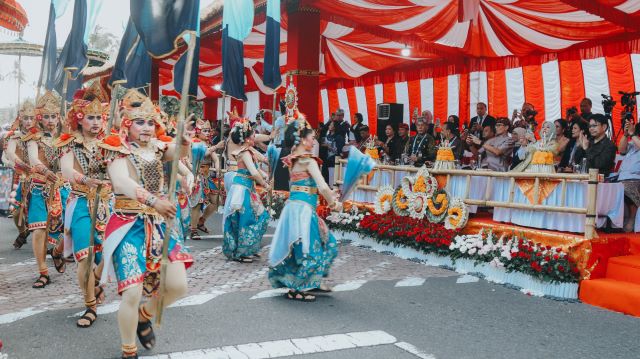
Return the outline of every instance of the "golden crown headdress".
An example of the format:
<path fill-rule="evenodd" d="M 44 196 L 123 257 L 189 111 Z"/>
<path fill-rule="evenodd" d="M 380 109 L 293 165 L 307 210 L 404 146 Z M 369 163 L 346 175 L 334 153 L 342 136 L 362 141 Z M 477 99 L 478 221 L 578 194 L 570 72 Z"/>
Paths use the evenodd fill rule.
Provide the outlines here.
<path fill-rule="evenodd" d="M 143 94 L 135 89 L 129 89 L 125 94 L 122 99 L 122 104 L 125 108 L 130 107 L 136 106 L 141 103 L 145 101 L 148 97 Z"/>
<path fill-rule="evenodd" d="M 38 99 L 36 107 L 36 111 L 38 116 L 46 114 L 57 114 L 60 112 L 61 104 L 61 98 L 54 91 L 48 90 Z"/>
<path fill-rule="evenodd" d="M 155 122 L 160 123 L 160 114 L 157 107 L 155 106 L 149 98 L 145 98 L 142 102 L 139 102 L 129 107 L 125 107 L 124 114 L 124 119 L 131 121 L 135 119 L 153 119 Z"/>
<path fill-rule="evenodd" d="M 92 84 L 91 86 L 85 89 L 81 99 L 89 100 L 98 99 L 100 102 L 107 103 L 110 101 L 109 96 L 106 90 L 101 85 L 100 81 L 96 80 Z"/>
<path fill-rule="evenodd" d="M 36 113 L 34 104 L 30 101 L 25 101 L 22 105 L 19 112 L 20 117 L 27 116 L 35 117 Z"/>

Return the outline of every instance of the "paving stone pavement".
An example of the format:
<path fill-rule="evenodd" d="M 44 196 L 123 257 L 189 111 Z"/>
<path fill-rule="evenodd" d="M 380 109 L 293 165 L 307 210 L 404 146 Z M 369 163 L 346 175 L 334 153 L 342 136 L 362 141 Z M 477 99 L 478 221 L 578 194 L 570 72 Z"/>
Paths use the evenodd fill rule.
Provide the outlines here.
<path fill-rule="evenodd" d="M 36 278 L 35 271 L 35 264 L 29 243 L 20 250 L 7 249 L 17 232 L 8 219 L 1 218 L 0 223 L 0 233 L 10 233 L 3 237 L 0 249 L 0 257 L 7 257 L 19 254 L 23 260 L 15 261 L 0 259 L 0 315 L 30 310 L 43 311 L 83 307 L 83 302 L 76 279 L 77 266 L 73 263 L 67 265 L 66 273 L 58 274 L 48 258 L 52 283 L 44 289 L 32 289 L 31 285 Z M 262 258 L 250 264 L 243 264 L 227 260 L 221 252 L 221 240 L 205 240 L 188 242 L 195 260 L 194 265 L 187 271 L 188 277 L 189 295 L 220 292 L 259 291 L 271 289 L 267 277 L 268 267 L 267 263 L 269 238 L 265 238 L 263 242 Z M 455 272 L 410 261 L 342 243 L 340 247 L 339 255 L 332 268 L 332 272 L 327 282 L 331 286 L 354 281 L 389 280 L 400 280 L 412 277 L 420 278 L 458 276 Z M 119 300 L 114 283 L 108 283 L 105 304 Z M 220 217 L 216 216 L 207 223 L 213 234 L 218 232 Z"/>

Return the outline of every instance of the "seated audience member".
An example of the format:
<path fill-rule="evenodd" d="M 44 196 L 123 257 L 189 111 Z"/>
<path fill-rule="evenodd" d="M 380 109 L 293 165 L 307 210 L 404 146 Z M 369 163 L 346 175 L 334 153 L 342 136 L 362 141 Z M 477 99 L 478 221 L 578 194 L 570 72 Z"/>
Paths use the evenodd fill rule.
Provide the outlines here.
<path fill-rule="evenodd" d="M 330 186 L 333 185 L 333 178 L 336 156 L 338 156 L 345 144 L 345 137 L 337 133 L 335 120 L 329 123 L 326 135 L 320 140 L 320 146 L 321 152 L 325 154 L 326 158 L 323 158 L 322 173 L 326 181 Z"/>
<path fill-rule="evenodd" d="M 525 129 L 520 127 L 517 127 L 512 130 L 512 138 L 514 141 L 514 146 L 512 156 L 512 160 L 510 170 L 512 170 L 527 158 L 528 151 L 527 150 L 527 146 L 529 145 L 529 141 L 527 137 L 527 133 Z"/>
<path fill-rule="evenodd" d="M 617 148 L 606 135 L 608 128 L 608 122 L 604 115 L 598 114 L 593 114 L 589 122 L 589 132 L 592 138 L 590 139 L 583 133 L 578 141 L 579 145 L 576 155 L 579 164 L 584 159 L 586 159 L 586 173 L 590 169 L 598 169 L 599 173 L 606 177 L 609 175 L 614 164 Z"/>
<path fill-rule="evenodd" d="M 624 184 L 625 201 L 626 213 L 624 227 L 624 232 L 633 232 L 634 230 L 636 213 L 640 204 L 640 125 L 633 125 L 632 121 L 627 121 L 624 130 L 625 132 L 620 141 L 618 147 L 620 154 L 624 155 L 618 174 L 618 181 Z"/>
<path fill-rule="evenodd" d="M 576 155 L 578 148 L 580 147 L 578 141 L 581 136 L 588 134 L 588 122 L 584 120 L 579 116 L 575 115 L 571 123 L 571 140 L 567 146 L 559 164 L 559 172 L 570 173 L 574 172 L 575 166 L 579 164 Z"/>
<path fill-rule="evenodd" d="M 386 125 L 385 130 L 386 140 L 383 142 L 378 140 L 376 143 L 382 156 L 386 157 L 389 161 L 394 162 L 399 159 L 403 151 L 404 147 L 402 141 L 399 136 L 396 135 L 396 132 L 392 125 Z"/>
<path fill-rule="evenodd" d="M 364 153 L 366 149 L 367 143 L 369 139 L 369 127 L 366 125 L 360 126 L 358 132 L 355 137 L 360 139 L 357 143 L 357 148 Z"/>
<path fill-rule="evenodd" d="M 512 167 L 511 172 L 518 172 L 551 173 L 556 173 L 555 163 L 555 157 L 557 154 L 556 129 L 555 125 L 548 121 L 543 123 L 540 135 L 541 139 L 536 141 L 531 132 L 526 132 L 525 137 L 529 143 L 525 148 L 526 156 L 522 159 L 522 151 L 517 155 L 520 162 L 517 166 Z"/>
<path fill-rule="evenodd" d="M 591 99 L 587 98 L 583 98 L 580 103 L 580 105 L 581 117 L 587 121 L 589 121 L 593 115 L 591 111 L 592 111 L 592 103 Z"/>
<path fill-rule="evenodd" d="M 416 122 L 417 135 L 410 138 L 408 145 L 407 152 L 406 152 L 410 159 L 416 167 L 421 167 L 428 162 L 432 162 L 435 160 L 437 151 L 435 145 L 435 141 L 434 137 L 427 133 L 428 124 L 424 118 L 419 118 Z"/>
<path fill-rule="evenodd" d="M 364 122 L 363 115 L 360 113 L 356 113 L 354 116 L 355 123 L 351 126 L 351 131 L 355 136 L 356 141 L 359 142 L 361 141 L 360 135 L 361 129 L 362 127 L 367 126 L 362 122 Z"/>
<path fill-rule="evenodd" d="M 487 104 L 480 102 L 476 106 L 476 110 L 477 116 L 473 117 L 470 121 L 470 132 L 477 137 L 482 138 L 482 134 L 484 126 L 495 126 L 496 122 L 496 119 L 487 113 Z"/>
<path fill-rule="evenodd" d="M 563 119 L 558 119 L 554 121 L 555 128 L 556 140 L 557 159 L 558 164 L 562 159 L 567 148 L 572 140 L 571 135 L 571 131 L 569 127 L 569 123 Z"/>
<path fill-rule="evenodd" d="M 454 122 L 448 122 L 445 122 L 441 133 L 444 141 L 451 147 L 455 160 L 461 160 L 464 152 L 464 147 L 457 133 L 457 128 Z"/>
<path fill-rule="evenodd" d="M 409 139 L 410 141 L 409 128 L 410 130 L 409 125 L 403 123 L 398 126 L 398 136 L 401 146 L 402 150 L 400 155 L 405 152 L 408 147 Z"/>
<path fill-rule="evenodd" d="M 473 138 L 474 145 L 479 146 L 478 151 L 481 158 L 481 168 L 487 168 L 494 171 L 507 172 L 511 159 L 514 142 L 512 138 L 508 136 L 509 125 L 510 121 L 506 118 L 500 118 L 496 120 L 496 125 L 495 129 L 487 125 L 483 130 L 483 137 L 487 139 L 482 143 L 478 137 Z"/>

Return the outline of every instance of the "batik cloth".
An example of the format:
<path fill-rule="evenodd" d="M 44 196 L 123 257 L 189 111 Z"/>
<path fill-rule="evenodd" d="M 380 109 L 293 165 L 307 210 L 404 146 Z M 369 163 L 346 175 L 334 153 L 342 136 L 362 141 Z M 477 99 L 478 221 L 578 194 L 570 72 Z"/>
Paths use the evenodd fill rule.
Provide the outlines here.
<path fill-rule="evenodd" d="M 223 246 L 223 252 L 229 259 L 238 259 L 242 257 L 249 257 L 259 253 L 262 238 L 267 229 L 269 218 L 268 212 L 265 209 L 256 191 L 254 180 L 250 176 L 249 170 L 239 168 L 233 177 L 232 184 L 229 189 L 225 203 L 223 219 L 223 235 L 224 239 Z"/>
<path fill-rule="evenodd" d="M 308 173 L 292 173 L 291 177 L 290 196 L 284 207 L 275 231 L 270 250 L 269 262 L 270 266 L 268 277 L 271 284 L 274 288 L 287 288 L 299 291 L 305 291 L 320 287 L 323 278 L 327 277 L 332 263 L 338 253 L 337 243 L 335 238 L 329 231 L 325 223 L 317 214 L 316 210 L 318 202 L 317 186 L 314 180 L 310 178 Z"/>

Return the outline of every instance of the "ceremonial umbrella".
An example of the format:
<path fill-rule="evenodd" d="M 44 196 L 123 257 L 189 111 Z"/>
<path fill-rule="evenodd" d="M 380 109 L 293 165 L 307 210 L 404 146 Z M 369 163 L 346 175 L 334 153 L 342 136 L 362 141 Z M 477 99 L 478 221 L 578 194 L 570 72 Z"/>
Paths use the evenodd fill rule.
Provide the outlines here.
<path fill-rule="evenodd" d="M 22 32 L 28 23 L 28 20 L 26 12 L 18 2 L 14 0 L 0 0 L 0 27 L 1 27 L 16 35 Z"/>

